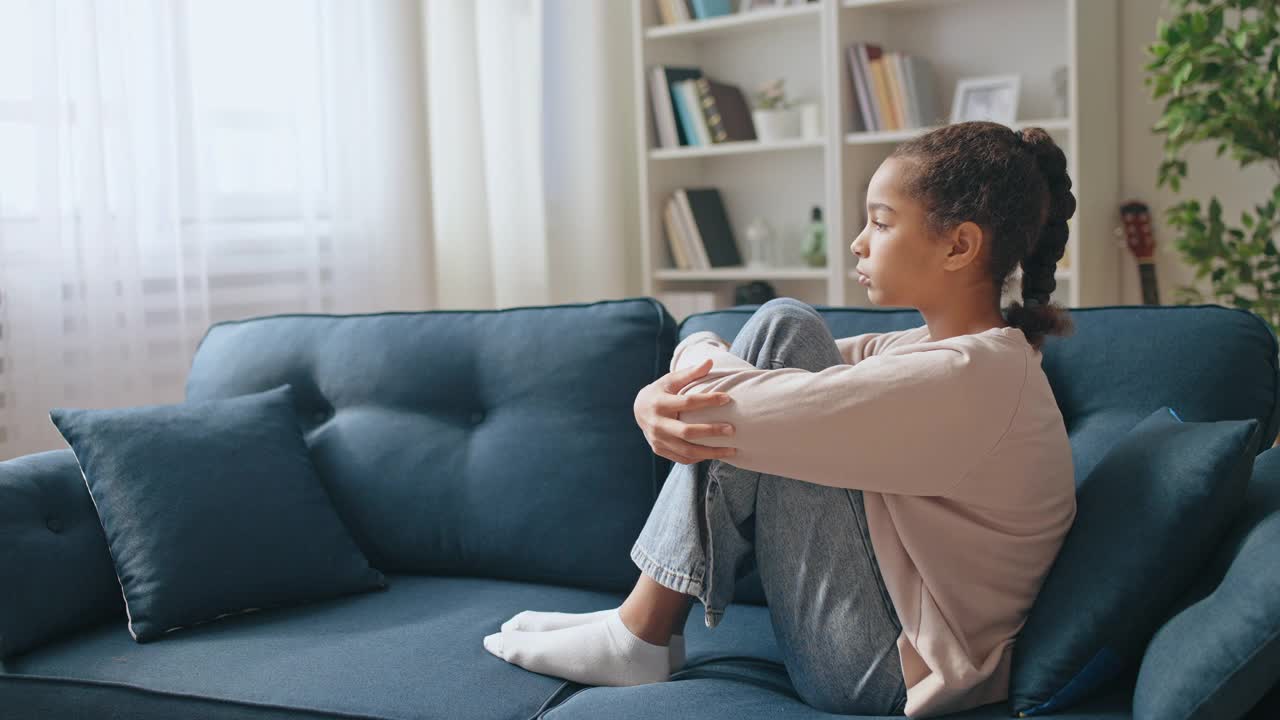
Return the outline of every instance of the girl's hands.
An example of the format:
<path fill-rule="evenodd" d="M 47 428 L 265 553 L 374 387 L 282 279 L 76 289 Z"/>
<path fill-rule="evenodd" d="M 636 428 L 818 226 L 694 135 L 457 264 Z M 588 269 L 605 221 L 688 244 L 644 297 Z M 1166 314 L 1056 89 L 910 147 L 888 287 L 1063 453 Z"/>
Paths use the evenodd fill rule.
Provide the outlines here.
<path fill-rule="evenodd" d="M 669 373 L 643 388 L 638 394 L 633 406 L 634 415 L 647 440 L 656 454 L 683 464 L 691 464 L 707 459 L 732 457 L 737 451 L 730 447 L 713 447 L 697 444 L 690 441 L 701 437 L 733 435 L 733 425 L 719 423 L 707 424 L 688 424 L 678 419 L 681 412 L 702 408 L 721 406 L 732 399 L 727 393 L 720 392 L 677 395 L 678 391 L 695 379 L 709 372 L 712 363 L 709 359 L 697 366 Z"/>

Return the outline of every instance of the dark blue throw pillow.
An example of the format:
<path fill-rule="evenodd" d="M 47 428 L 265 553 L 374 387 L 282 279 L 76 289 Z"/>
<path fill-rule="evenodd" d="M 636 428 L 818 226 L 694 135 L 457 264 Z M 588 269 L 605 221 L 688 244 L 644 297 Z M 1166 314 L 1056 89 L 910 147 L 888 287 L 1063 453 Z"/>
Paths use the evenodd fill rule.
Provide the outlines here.
<path fill-rule="evenodd" d="M 1242 717 L 1280 681 L 1280 449 L 1265 451 L 1256 461 L 1242 512 L 1188 593 L 1178 603 L 1170 618 L 1154 635 L 1143 656 L 1134 693 L 1133 712 L 1134 720 L 1231 720 Z M 1260 714 L 1256 717 L 1280 718 L 1280 714 Z"/>
<path fill-rule="evenodd" d="M 1105 689 L 1108 683 L 1137 667 L 1146 645 L 1177 598 L 1186 591 L 1242 504 L 1259 441 L 1258 420 L 1183 423 L 1170 408 L 1164 406 L 1138 424 L 1114 445 L 1077 489 L 1077 517 L 1013 647 L 1009 705 L 1016 716 L 1044 715 L 1071 707 Z"/>
<path fill-rule="evenodd" d="M 54 409 L 49 415 L 75 453 L 103 529 L 123 593 L 130 634 L 141 643 L 170 631 L 236 613 L 295 604 L 385 586 L 385 577 L 370 565 L 341 521 L 315 471 L 295 415 L 292 389 L 286 385 L 263 392 L 218 400 L 104 410 Z"/>

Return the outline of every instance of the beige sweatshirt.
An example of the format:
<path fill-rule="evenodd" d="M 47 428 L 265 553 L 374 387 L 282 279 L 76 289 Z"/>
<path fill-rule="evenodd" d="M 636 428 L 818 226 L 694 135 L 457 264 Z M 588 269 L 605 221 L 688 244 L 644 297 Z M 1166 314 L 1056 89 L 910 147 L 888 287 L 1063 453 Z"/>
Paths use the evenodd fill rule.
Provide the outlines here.
<path fill-rule="evenodd" d="M 693 333 L 678 344 L 669 368 L 674 372 L 713 359 L 711 371 L 683 388 L 679 394 L 725 391 L 734 399 L 730 404 L 682 413 L 684 423 L 729 422 L 737 428 L 734 436 L 701 438 L 700 445 L 737 447 L 732 465 L 823 485 L 863 490 L 872 545 L 904 630 L 897 640 L 908 696 L 906 715 L 919 718 L 953 712 L 1007 699 L 1012 645 L 1076 516 L 1073 460 L 1063 419 L 1041 365 L 1042 356 L 1017 328 L 998 328 L 932 342 L 926 325 L 902 331 L 864 334 L 835 340 L 846 364 L 814 372 L 793 368 L 759 369 L 729 352 L 729 343 L 709 330 Z"/>

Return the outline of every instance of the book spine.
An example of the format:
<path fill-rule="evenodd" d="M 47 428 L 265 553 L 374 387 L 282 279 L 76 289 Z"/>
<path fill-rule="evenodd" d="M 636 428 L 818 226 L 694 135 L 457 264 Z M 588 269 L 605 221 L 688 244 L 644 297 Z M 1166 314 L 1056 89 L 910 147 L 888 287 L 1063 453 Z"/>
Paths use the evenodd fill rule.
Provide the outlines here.
<path fill-rule="evenodd" d="M 883 65 L 887 80 L 886 84 L 894 111 L 894 117 L 898 128 L 903 129 L 909 127 L 905 114 L 904 107 L 903 88 L 898 70 L 898 52 L 890 52 L 885 57 Z"/>
<path fill-rule="evenodd" d="M 660 147 L 677 147 L 679 143 L 675 128 L 675 121 L 670 94 L 667 88 L 665 70 L 661 67 L 657 67 L 652 70 L 650 77 L 650 84 L 651 104 L 654 117 L 655 127 Z"/>
<path fill-rule="evenodd" d="M 712 139 L 699 103 L 695 80 L 687 80 L 680 83 L 681 95 L 687 109 L 689 109 L 690 121 L 696 135 L 698 146 L 708 146 L 712 144 Z"/>
<path fill-rule="evenodd" d="M 686 81 L 677 81 L 671 85 L 673 103 L 676 107 L 676 111 L 684 137 L 686 146 L 695 146 L 699 144 L 697 132 L 693 119 L 692 107 L 688 107 L 685 95 L 682 91 L 682 86 Z"/>
<path fill-rule="evenodd" d="M 911 127 L 921 127 L 925 123 L 921 122 L 917 95 L 913 75 L 913 56 L 905 55 L 900 58 L 899 65 L 899 71 L 904 87 L 904 97 L 907 116 Z"/>
<path fill-rule="evenodd" d="M 878 53 L 878 46 L 874 48 L 865 43 L 859 43 L 859 75 L 863 81 L 867 98 L 867 113 L 870 119 L 869 125 L 872 130 L 884 130 L 884 126 L 878 97 L 875 90 L 874 77 L 871 67 L 873 49 Z"/>
<path fill-rule="evenodd" d="M 663 214 L 664 225 L 672 259 L 677 268 L 682 270 L 690 268 L 689 260 L 684 251 L 684 242 L 680 235 L 679 226 L 675 216 L 676 210 L 674 198 L 669 198 L 665 204 Z"/>
<path fill-rule="evenodd" d="M 892 104 L 888 94 L 887 79 L 884 69 L 883 57 L 871 60 L 870 66 L 878 104 L 880 123 L 882 129 L 890 130 L 899 129 L 893 115 Z"/>
<path fill-rule="evenodd" d="M 710 135 L 710 140 L 714 143 L 721 143 L 728 140 L 728 134 L 725 129 L 722 117 L 717 108 L 708 79 L 704 77 L 695 81 L 695 85 L 701 110 Z"/>
<path fill-rule="evenodd" d="M 853 131 L 864 131 L 868 129 L 864 115 L 865 102 L 862 98 L 858 83 L 856 64 L 856 53 L 854 47 L 850 46 L 846 51 L 846 59 L 849 95 L 853 104 L 851 122 Z"/>
<path fill-rule="evenodd" d="M 657 8 L 662 24 L 667 25 L 672 24 L 676 21 L 672 12 L 670 0 L 653 0 Z"/>
<path fill-rule="evenodd" d="M 691 241 L 696 269 L 710 269 L 711 267 L 707 252 L 693 215 L 691 207 L 686 192 L 682 189 L 675 192 L 680 211 L 679 215 Z"/>

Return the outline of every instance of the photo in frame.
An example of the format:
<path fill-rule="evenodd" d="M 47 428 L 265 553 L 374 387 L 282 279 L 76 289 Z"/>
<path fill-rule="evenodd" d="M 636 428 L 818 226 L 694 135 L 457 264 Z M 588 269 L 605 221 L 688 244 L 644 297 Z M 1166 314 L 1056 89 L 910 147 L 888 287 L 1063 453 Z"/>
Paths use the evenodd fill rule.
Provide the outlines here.
<path fill-rule="evenodd" d="M 1012 126 L 1016 121 L 1020 83 L 1020 76 L 1016 74 L 1008 75 L 975 77 L 961 79 L 956 86 L 950 117 L 951 123 L 979 120 L 990 121 Z"/>

